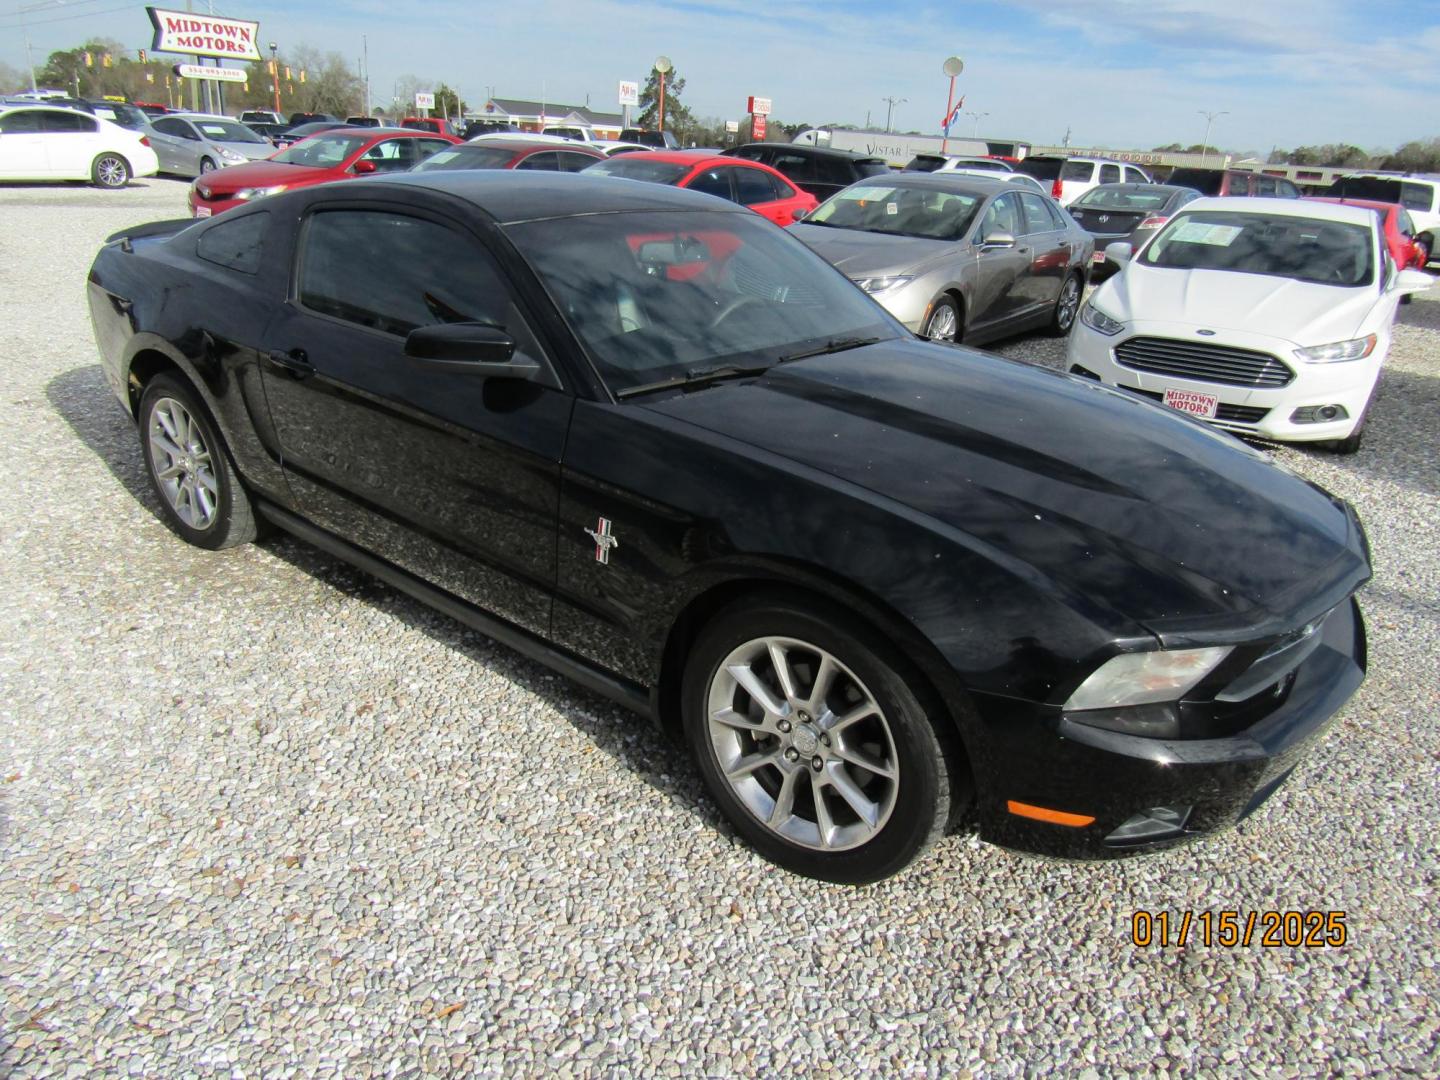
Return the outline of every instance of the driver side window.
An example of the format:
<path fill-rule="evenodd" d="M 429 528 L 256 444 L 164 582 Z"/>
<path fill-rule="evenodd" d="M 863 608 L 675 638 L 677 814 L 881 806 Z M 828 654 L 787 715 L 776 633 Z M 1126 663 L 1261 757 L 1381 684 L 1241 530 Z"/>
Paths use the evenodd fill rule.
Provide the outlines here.
<path fill-rule="evenodd" d="M 980 240 L 997 233 L 1007 233 L 1016 238 L 1026 231 L 1021 225 L 1018 197 L 1016 193 L 1005 193 L 996 198 L 987 209 L 983 218 L 979 236 Z"/>

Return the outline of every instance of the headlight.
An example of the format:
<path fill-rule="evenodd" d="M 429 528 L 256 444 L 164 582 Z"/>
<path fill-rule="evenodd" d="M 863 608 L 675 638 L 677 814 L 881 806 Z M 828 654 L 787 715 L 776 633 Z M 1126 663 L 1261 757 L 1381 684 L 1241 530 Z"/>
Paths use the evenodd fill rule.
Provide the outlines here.
<path fill-rule="evenodd" d="M 1081 310 L 1080 317 L 1082 322 L 1089 327 L 1106 336 L 1114 336 L 1125 329 L 1125 324 L 1113 318 L 1102 311 L 1088 300 Z"/>
<path fill-rule="evenodd" d="M 1213 671 L 1231 652 L 1231 646 L 1121 654 L 1110 659 L 1087 678 L 1062 707 L 1066 711 L 1124 707 L 1177 700 Z"/>
<path fill-rule="evenodd" d="M 282 192 L 286 189 L 286 185 L 276 185 L 271 187 L 257 188 L 246 188 L 238 190 L 234 197 L 239 200 L 246 201 L 261 198 Z"/>
<path fill-rule="evenodd" d="M 912 280 L 912 276 L 893 275 L 889 276 L 879 276 L 856 280 L 857 284 L 865 291 L 872 294 L 886 291 L 903 285 Z"/>
<path fill-rule="evenodd" d="M 1308 363 L 1328 363 L 1357 360 L 1369 356 L 1377 343 L 1377 335 L 1371 334 L 1366 337 L 1295 350 L 1295 355 L 1302 361 Z"/>
<path fill-rule="evenodd" d="M 218 146 L 214 148 L 223 159 L 235 162 L 242 162 L 247 160 L 243 155 L 227 148 Z"/>

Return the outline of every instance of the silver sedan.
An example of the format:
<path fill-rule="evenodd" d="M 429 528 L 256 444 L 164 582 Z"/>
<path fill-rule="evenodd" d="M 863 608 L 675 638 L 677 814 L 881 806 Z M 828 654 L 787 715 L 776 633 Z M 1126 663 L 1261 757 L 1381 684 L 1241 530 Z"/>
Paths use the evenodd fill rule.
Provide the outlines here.
<path fill-rule="evenodd" d="M 865 179 L 834 195 L 790 231 L 861 286 L 910 329 L 933 339 L 977 343 L 1044 326 L 1063 336 L 1074 323 L 1093 250 L 1093 240 L 1052 199 L 995 179 L 950 173 L 895 174 Z"/>
<path fill-rule="evenodd" d="M 204 114 L 172 113 L 152 119 L 148 133 L 158 158 L 160 172 L 185 177 L 195 177 L 216 169 L 266 158 L 276 152 L 274 146 L 246 126 L 227 117 Z"/>

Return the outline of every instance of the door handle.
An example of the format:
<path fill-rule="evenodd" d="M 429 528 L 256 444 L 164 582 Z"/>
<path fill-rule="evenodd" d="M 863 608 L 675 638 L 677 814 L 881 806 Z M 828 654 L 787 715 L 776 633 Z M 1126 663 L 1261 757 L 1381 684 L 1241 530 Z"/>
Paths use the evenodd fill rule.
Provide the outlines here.
<path fill-rule="evenodd" d="M 268 354 L 269 361 L 277 367 L 290 373 L 298 378 L 306 378 L 315 374 L 316 368 L 309 362 L 304 349 L 292 349 L 287 352 L 278 350 L 272 351 Z"/>

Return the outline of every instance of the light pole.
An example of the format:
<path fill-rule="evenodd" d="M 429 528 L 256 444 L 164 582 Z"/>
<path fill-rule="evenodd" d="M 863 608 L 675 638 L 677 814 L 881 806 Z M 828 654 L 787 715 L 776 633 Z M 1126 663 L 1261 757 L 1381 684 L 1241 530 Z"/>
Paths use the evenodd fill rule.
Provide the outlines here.
<path fill-rule="evenodd" d="M 889 133 L 892 127 L 893 111 L 895 106 L 902 103 L 906 103 L 909 99 L 892 97 L 885 97 L 881 99 L 887 102 L 887 113 L 886 132 Z"/>
<path fill-rule="evenodd" d="M 1228 115 L 1228 111 L 1219 111 L 1213 112 L 1202 110 L 1198 110 L 1199 114 L 1205 116 L 1207 120 L 1204 139 L 1202 141 L 1202 159 L 1200 165 L 1201 169 L 1205 166 L 1206 158 L 1208 151 L 1208 146 L 1211 129 L 1214 119 L 1220 116 Z"/>
<path fill-rule="evenodd" d="M 974 127 L 972 133 L 972 137 L 978 137 L 978 128 L 980 120 L 990 115 L 988 112 L 981 112 L 967 111 L 966 115 L 974 119 Z"/>
<path fill-rule="evenodd" d="M 654 69 L 659 75 L 658 87 L 659 91 L 658 108 L 658 129 L 662 134 L 661 140 L 663 145 L 663 133 L 665 129 L 665 75 L 673 69 L 673 64 L 667 56 L 662 55 L 657 57 L 653 65 Z"/>
<path fill-rule="evenodd" d="M 277 43 L 272 41 L 267 44 L 272 55 L 271 66 L 272 84 L 274 99 L 274 111 L 276 115 L 280 116 L 280 92 L 278 74 L 277 49 Z"/>
<path fill-rule="evenodd" d="M 956 108 L 953 103 L 954 99 L 955 79 L 962 72 L 964 67 L 963 60 L 957 56 L 950 56 L 942 66 L 942 71 L 949 79 L 949 86 L 945 116 L 942 127 L 942 155 L 946 153 L 948 146 L 948 133 Z M 963 105 L 963 95 L 960 103 Z"/>

